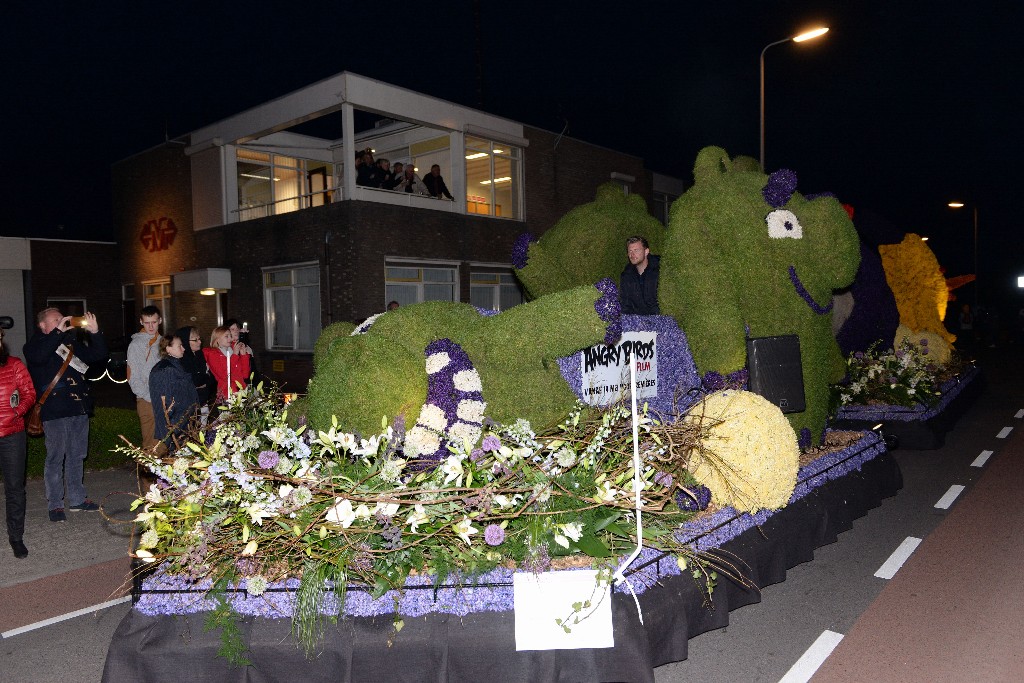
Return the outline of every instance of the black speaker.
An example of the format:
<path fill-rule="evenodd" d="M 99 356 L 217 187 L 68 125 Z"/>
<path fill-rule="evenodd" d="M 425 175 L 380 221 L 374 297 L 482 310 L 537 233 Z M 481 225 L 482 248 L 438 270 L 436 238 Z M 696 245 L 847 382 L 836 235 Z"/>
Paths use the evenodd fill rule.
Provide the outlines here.
<path fill-rule="evenodd" d="M 799 337 L 795 335 L 784 335 L 771 337 L 747 338 L 747 362 L 750 391 L 757 393 L 776 405 L 785 413 L 802 412 L 806 409 L 803 381 Z"/>

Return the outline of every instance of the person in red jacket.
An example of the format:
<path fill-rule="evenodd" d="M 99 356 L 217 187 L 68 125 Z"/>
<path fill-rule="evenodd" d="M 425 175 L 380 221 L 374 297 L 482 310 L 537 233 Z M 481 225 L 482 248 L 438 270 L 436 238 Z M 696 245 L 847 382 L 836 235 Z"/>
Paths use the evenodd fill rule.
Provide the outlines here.
<path fill-rule="evenodd" d="M 229 327 L 219 326 L 213 330 L 211 336 L 210 347 L 202 349 L 204 357 L 217 383 L 217 399 L 222 400 L 240 388 L 246 388 L 251 371 L 250 366 L 251 351 L 245 344 L 238 344 L 232 345 L 232 339 Z"/>
<path fill-rule="evenodd" d="M 7 526 L 10 545 L 16 558 L 26 558 L 29 552 L 23 541 L 26 505 L 25 481 L 27 456 L 27 444 L 23 418 L 35 402 L 36 392 L 30 375 L 25 365 L 18 358 L 10 356 L 7 346 L 3 341 L 4 331 L 0 328 L 0 463 L 4 484 Z"/>

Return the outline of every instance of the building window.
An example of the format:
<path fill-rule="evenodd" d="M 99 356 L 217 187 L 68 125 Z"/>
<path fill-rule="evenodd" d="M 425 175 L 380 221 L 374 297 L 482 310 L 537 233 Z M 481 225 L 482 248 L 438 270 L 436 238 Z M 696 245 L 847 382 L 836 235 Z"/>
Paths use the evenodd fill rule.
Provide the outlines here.
<path fill-rule="evenodd" d="M 467 135 L 465 147 L 467 212 L 505 218 L 521 219 L 521 207 L 522 181 L 521 172 L 522 149 L 513 146 Z"/>
<path fill-rule="evenodd" d="M 164 323 L 164 327 L 165 331 L 170 328 L 171 321 L 173 321 L 172 300 L 172 288 L 170 279 L 143 282 L 144 301 L 143 306 L 156 306 L 161 312 Z M 133 327 L 137 327 L 137 320 L 135 320 Z M 132 329 L 133 333 L 138 329 Z"/>
<path fill-rule="evenodd" d="M 421 265 L 390 263 L 386 265 L 385 302 L 396 301 L 402 306 L 427 301 L 458 301 L 458 270 L 456 266 L 434 265 Z"/>
<path fill-rule="evenodd" d="M 315 263 L 263 269 L 263 277 L 265 297 L 265 323 L 267 348 L 273 350 L 311 351 L 321 330 L 319 276 L 319 265 Z"/>
<path fill-rule="evenodd" d="M 470 302 L 478 308 L 502 311 L 519 304 L 523 302 L 523 293 L 515 276 L 510 272 L 493 272 L 471 271 Z"/>
<path fill-rule="evenodd" d="M 663 192 L 653 191 L 653 197 L 654 217 L 658 219 L 662 224 L 667 226 L 669 221 L 670 211 L 672 204 L 678 197 Z"/>
<path fill-rule="evenodd" d="M 87 310 L 86 299 L 78 298 L 47 298 L 46 303 L 46 308 L 57 308 L 64 316 L 83 316 Z"/>
<path fill-rule="evenodd" d="M 322 205 L 331 201 L 334 184 L 333 164 L 317 161 L 313 161 L 239 148 L 237 154 L 238 211 L 241 221 L 295 211 L 303 208 Z"/>

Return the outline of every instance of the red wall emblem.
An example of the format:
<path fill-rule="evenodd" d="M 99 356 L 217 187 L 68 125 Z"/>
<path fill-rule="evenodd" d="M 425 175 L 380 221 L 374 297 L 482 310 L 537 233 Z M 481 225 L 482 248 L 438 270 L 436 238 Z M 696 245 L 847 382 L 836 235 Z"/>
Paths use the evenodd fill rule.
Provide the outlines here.
<path fill-rule="evenodd" d="M 170 248 L 178 231 L 172 219 L 166 217 L 162 217 L 158 220 L 151 220 L 146 222 L 143 226 L 140 233 L 140 240 L 143 245 L 148 251 L 153 252 L 161 251 Z"/>

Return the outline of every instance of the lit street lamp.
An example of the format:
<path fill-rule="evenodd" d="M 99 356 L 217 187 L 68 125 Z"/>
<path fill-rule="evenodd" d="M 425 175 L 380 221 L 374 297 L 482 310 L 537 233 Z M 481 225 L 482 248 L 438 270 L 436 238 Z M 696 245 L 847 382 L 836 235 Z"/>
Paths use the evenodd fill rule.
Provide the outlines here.
<path fill-rule="evenodd" d="M 978 209 L 976 204 L 972 204 L 973 216 L 973 250 L 974 272 L 975 279 L 974 288 L 975 309 L 977 309 L 979 296 L 979 283 L 980 281 L 978 271 Z M 959 209 L 965 206 L 964 202 L 957 201 L 947 203 L 951 209 Z"/>
<path fill-rule="evenodd" d="M 792 41 L 798 43 L 818 38 L 830 30 L 826 27 L 820 27 L 797 35 L 792 37 L 770 43 L 763 48 L 760 55 L 760 164 L 763 172 L 765 169 L 765 56 L 765 52 L 771 47 Z"/>

